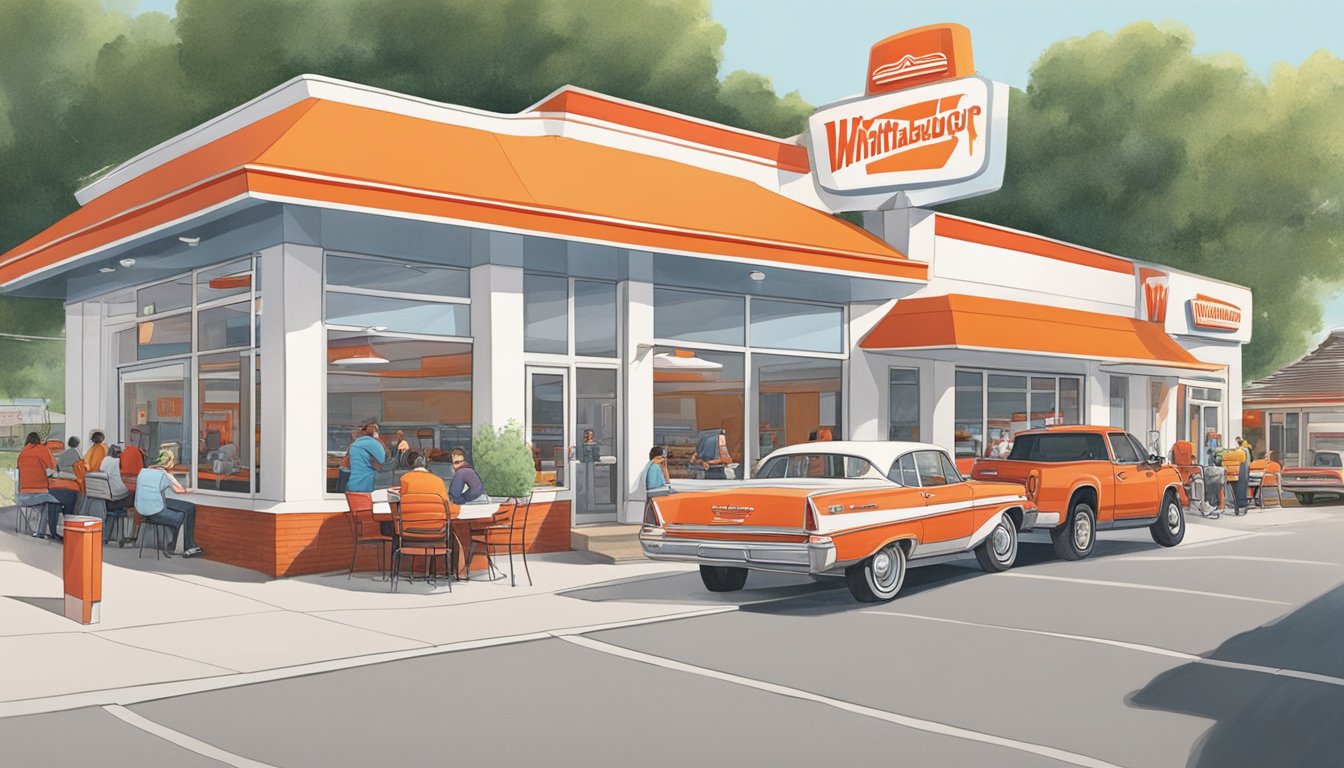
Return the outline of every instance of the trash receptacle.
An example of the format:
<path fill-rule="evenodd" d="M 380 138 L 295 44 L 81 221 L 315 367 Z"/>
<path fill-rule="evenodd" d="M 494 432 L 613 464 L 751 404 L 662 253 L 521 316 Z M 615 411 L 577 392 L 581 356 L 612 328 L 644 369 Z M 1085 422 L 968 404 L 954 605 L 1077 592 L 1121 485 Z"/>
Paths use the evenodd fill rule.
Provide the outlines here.
<path fill-rule="evenodd" d="M 84 624 L 98 623 L 101 597 L 102 543 L 103 520 L 92 516 L 66 516 L 63 527 L 64 543 L 64 613 L 66 617 Z"/>

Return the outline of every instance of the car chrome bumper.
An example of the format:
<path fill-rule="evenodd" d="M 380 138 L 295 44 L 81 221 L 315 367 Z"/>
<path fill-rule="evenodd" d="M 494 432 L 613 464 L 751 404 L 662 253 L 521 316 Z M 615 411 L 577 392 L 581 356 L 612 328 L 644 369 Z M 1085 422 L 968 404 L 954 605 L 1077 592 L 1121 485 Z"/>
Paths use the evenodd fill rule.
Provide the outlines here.
<path fill-rule="evenodd" d="M 640 543 L 646 557 L 654 560 L 683 562 L 805 574 L 817 574 L 831 569 L 836 563 L 835 544 L 828 539 L 795 543 L 783 543 L 713 539 L 667 538 L 664 529 L 645 527 L 640 534 Z"/>
<path fill-rule="evenodd" d="M 1332 494 L 1344 495 L 1344 484 L 1335 484 L 1331 483 L 1319 484 L 1311 484 L 1307 483 L 1295 484 L 1285 482 L 1279 485 L 1283 492 L 1292 493 L 1309 493 Z"/>

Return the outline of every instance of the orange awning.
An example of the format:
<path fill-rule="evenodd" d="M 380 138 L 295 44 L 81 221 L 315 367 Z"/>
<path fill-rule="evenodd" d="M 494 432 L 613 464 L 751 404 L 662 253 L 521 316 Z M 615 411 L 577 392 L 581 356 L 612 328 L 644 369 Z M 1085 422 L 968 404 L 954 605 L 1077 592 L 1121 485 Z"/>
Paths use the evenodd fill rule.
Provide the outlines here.
<path fill-rule="evenodd" d="M 869 350 L 953 349 L 1014 352 L 1207 371 L 1221 370 L 1224 366 L 1200 362 L 1167 335 L 1162 325 L 1133 318 L 996 299 L 953 294 L 900 300 L 895 306 L 862 341 L 859 347 Z"/>
<path fill-rule="evenodd" d="M 0 258 L 0 287 L 153 229 L 188 219 L 206 210 L 249 198 L 399 214 L 604 242 L 652 251 L 681 252 L 812 270 L 920 282 L 927 280 L 927 265 L 913 261 L 865 230 L 743 179 L 683 163 L 563 137 L 513 135 L 311 97 L 144 172 L 101 195 Z"/>

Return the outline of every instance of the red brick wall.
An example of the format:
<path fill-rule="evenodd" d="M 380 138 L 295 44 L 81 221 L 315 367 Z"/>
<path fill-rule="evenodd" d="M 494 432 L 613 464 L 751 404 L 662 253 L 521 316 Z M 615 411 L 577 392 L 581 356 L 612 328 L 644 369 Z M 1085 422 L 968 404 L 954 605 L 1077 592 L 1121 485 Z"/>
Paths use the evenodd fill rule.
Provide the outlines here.
<path fill-rule="evenodd" d="M 197 506 L 196 539 L 209 559 L 256 570 L 275 577 L 348 570 L 351 557 L 351 532 L 344 513 L 292 513 L 278 514 L 204 506 Z M 523 538 L 527 553 L 568 551 L 570 535 L 570 501 L 532 504 Z M 377 547 L 360 547 L 357 570 L 375 570 L 378 566 Z M 478 555 L 472 569 L 485 567 L 484 559 Z"/>

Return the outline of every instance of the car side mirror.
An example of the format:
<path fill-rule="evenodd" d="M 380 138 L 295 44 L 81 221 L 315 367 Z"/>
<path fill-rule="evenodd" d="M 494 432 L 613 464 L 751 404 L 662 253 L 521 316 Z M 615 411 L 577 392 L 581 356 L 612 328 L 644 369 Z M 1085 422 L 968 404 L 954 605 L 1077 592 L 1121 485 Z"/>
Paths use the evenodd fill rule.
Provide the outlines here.
<path fill-rule="evenodd" d="M 1148 455 L 1148 463 L 1156 465 L 1160 465 L 1164 463 L 1165 458 L 1159 455 L 1153 454 Z"/>

